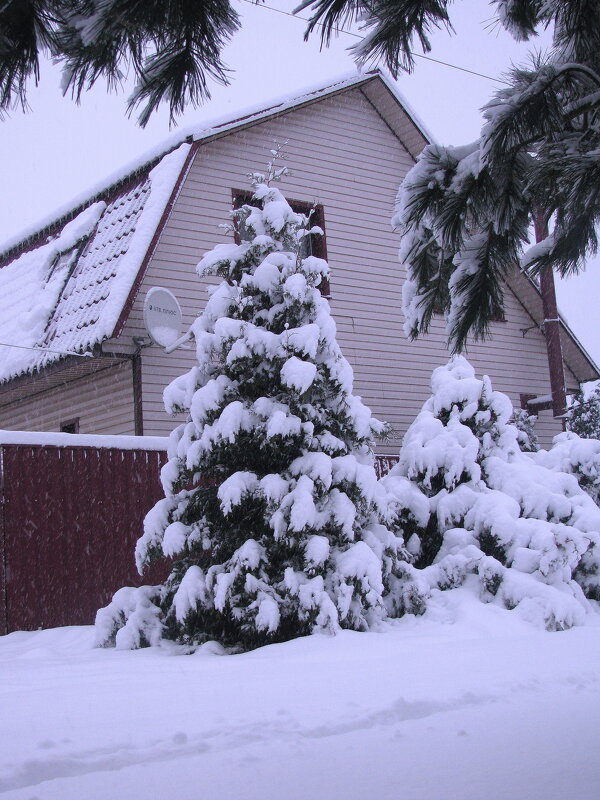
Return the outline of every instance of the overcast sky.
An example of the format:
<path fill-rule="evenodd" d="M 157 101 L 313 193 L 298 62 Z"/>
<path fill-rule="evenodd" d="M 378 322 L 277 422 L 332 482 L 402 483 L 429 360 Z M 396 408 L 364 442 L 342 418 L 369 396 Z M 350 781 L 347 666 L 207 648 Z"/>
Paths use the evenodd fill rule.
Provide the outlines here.
<path fill-rule="evenodd" d="M 60 94 L 60 72 L 50 64 L 44 64 L 40 85 L 29 92 L 29 113 L 15 112 L 0 124 L 0 244 L 58 208 L 173 134 L 165 109 L 155 115 L 144 131 L 125 113 L 127 86 L 121 94 L 108 94 L 100 83 L 85 96 L 79 106 Z M 303 42 L 304 22 L 245 0 L 236 3 L 243 18 L 243 26 L 225 53 L 225 61 L 232 70 L 230 87 L 214 86 L 212 100 L 200 108 L 188 110 L 178 121 L 178 127 L 203 126 L 203 121 L 226 115 L 237 116 L 240 109 L 260 104 L 281 95 L 299 93 L 305 88 L 356 70 L 347 48 L 357 39 L 341 33 L 328 50 L 320 52 L 318 38 Z M 481 125 L 480 109 L 500 83 L 417 58 L 416 72 L 400 77 L 398 87 L 435 138 L 443 144 L 462 144 L 477 138 Z M 453 7 L 454 37 L 442 31 L 434 35 L 431 57 L 497 78 L 513 63 L 525 60 L 529 46 L 516 44 L 494 21 L 493 11 L 484 0 L 464 0 Z M 600 364 L 600 338 L 594 325 L 600 279 L 600 268 L 593 264 L 584 276 L 574 278 L 559 288 L 559 304 L 564 314 L 595 360 Z M 294 0 L 267 0 L 268 4 L 281 11 L 289 11 L 295 6 Z"/>

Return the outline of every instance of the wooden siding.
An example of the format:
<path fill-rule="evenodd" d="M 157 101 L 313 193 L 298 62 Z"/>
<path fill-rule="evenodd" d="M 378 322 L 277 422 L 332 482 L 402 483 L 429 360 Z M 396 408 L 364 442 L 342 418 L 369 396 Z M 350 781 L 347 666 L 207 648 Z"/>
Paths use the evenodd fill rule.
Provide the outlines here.
<path fill-rule="evenodd" d="M 132 363 L 128 361 L 87 376 L 0 408 L 0 429 L 10 430 L 49 431 L 60 431 L 60 423 L 79 417 L 79 432 L 102 434 L 134 434 Z"/>
<path fill-rule="evenodd" d="M 231 190 L 248 188 L 246 173 L 264 169 L 275 140 L 283 144 L 290 173 L 280 186 L 288 198 L 323 204 L 331 275 L 332 308 L 342 349 L 355 370 L 355 389 L 378 417 L 391 423 L 395 438 L 399 440 L 428 395 L 431 371 L 448 360 L 443 320 L 435 320 L 430 336 L 411 344 L 402 333 L 401 288 L 405 273 L 398 261 L 398 237 L 389 226 L 398 185 L 414 161 L 362 92 L 356 89 L 200 146 L 159 242 L 121 339 L 125 343 L 143 334 L 142 310 L 145 293 L 153 285 L 165 286 L 176 293 L 184 311 L 184 324 L 189 325 L 204 305 L 208 279 L 198 280 L 193 269 L 204 252 L 226 238 L 218 226 L 226 221 L 231 205 Z M 492 324 L 493 339 L 472 345 L 467 353 L 478 373 L 489 373 L 495 388 L 508 393 L 517 406 L 521 392 L 543 395 L 550 391 L 544 339 L 537 329 L 522 335 L 521 329 L 532 325 L 530 317 L 508 289 L 506 321 Z M 167 434 L 174 424 L 164 413 L 161 392 L 167 383 L 193 365 L 193 355 L 181 349 L 168 356 L 156 346 L 143 350 L 142 368 L 144 433 Z M 544 444 L 560 429 L 560 424 L 546 414 L 539 427 Z M 400 441 L 392 441 L 379 452 L 396 453 Z"/>

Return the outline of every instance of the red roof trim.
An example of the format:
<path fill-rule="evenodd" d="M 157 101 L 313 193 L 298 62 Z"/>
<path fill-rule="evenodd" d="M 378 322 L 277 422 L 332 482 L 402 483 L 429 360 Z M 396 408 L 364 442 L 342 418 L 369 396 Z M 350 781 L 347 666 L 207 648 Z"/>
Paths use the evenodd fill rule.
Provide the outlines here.
<path fill-rule="evenodd" d="M 68 213 L 58 218 L 44 228 L 24 239 L 19 243 L 0 254 L 0 268 L 8 265 L 26 253 L 34 250 L 42 246 L 61 231 L 70 220 L 74 219 L 76 215 L 93 203 L 102 200 L 108 205 L 137 186 L 142 184 L 147 178 L 153 164 L 149 163 L 142 169 L 130 174 L 117 183 L 90 198 L 86 203 L 81 204 Z"/>
<path fill-rule="evenodd" d="M 153 255 L 163 230 L 178 196 L 183 182 L 199 147 L 201 142 L 194 142 L 191 146 L 188 154 L 180 172 L 151 241 L 139 269 L 136 277 L 112 334 L 109 338 L 114 338 L 120 335 L 132 309 L 133 304 L 139 291 L 149 263 Z"/>

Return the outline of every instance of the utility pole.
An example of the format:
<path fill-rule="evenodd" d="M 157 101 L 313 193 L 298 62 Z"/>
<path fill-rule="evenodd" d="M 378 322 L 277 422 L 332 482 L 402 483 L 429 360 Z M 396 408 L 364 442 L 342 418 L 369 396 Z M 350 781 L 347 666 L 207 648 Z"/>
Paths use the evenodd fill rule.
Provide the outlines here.
<path fill-rule="evenodd" d="M 562 417 L 566 411 L 566 392 L 562 351 L 560 336 L 560 321 L 557 306 L 553 271 L 551 267 L 546 267 L 540 273 L 540 284 L 543 306 L 544 320 L 543 327 L 547 350 L 549 367 L 553 413 L 554 417 Z M 546 218 L 542 212 L 537 212 L 535 219 L 535 238 L 538 243 L 548 237 L 548 226 Z"/>

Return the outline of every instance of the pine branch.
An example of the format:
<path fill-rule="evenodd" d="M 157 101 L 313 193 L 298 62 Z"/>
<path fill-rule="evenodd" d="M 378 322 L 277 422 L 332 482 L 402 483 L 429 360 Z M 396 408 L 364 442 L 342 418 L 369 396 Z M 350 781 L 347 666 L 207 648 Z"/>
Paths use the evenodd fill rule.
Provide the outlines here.
<path fill-rule="evenodd" d="M 475 340 L 485 338 L 489 333 L 490 321 L 503 315 L 503 298 L 502 279 L 516 263 L 516 254 L 510 238 L 496 234 L 491 229 L 477 236 L 467 243 L 459 255 L 459 267 L 455 270 L 449 283 L 451 307 L 448 323 L 449 331 L 449 341 L 453 354 L 464 350 L 471 335 Z"/>
<path fill-rule="evenodd" d="M 547 5 L 539 0 L 493 0 L 498 9 L 498 15 L 504 28 L 518 41 L 525 41 L 537 35 L 537 26 L 546 20 L 548 15 Z"/>
<path fill-rule="evenodd" d="M 564 111 L 566 118 L 573 118 L 590 111 L 597 109 L 600 105 L 600 91 L 597 91 L 573 102 L 566 105 Z M 589 127 L 589 121 L 585 127 Z"/>
<path fill-rule="evenodd" d="M 316 27 L 320 27 L 322 44 L 329 45 L 333 33 L 337 32 L 338 28 L 353 24 L 367 9 L 367 4 L 362 0 L 303 0 L 292 12 L 298 14 L 307 9 L 312 7 L 314 11 L 304 35 L 305 42 Z"/>
<path fill-rule="evenodd" d="M 13 2 L 9 0 L 0 7 L 0 115 L 18 103 L 26 109 L 26 87 L 28 79 L 33 78 L 36 84 L 39 80 L 39 52 L 47 51 L 54 55 L 57 50 L 56 29 L 63 3 L 59 0 L 40 0 L 28 2 Z"/>
<path fill-rule="evenodd" d="M 11 107 L 15 101 L 26 102 L 26 84 L 29 78 L 39 79 L 39 53 L 46 50 L 63 65 L 63 91 L 71 91 L 76 100 L 100 78 L 105 78 L 110 89 L 118 86 L 127 67 L 131 67 L 138 83 L 131 105 L 148 101 L 142 116 L 144 125 L 151 113 L 163 99 L 169 101 L 172 117 L 181 112 L 186 102 L 198 103 L 209 97 L 208 78 L 227 83 L 227 71 L 219 58 L 224 45 L 239 26 L 239 17 L 228 0 L 52 0 L 31 0 L 27 2 L 4 2 L 0 8 L 0 112 Z"/>
<path fill-rule="evenodd" d="M 295 9 L 296 13 L 311 7 L 313 12 L 304 36 L 306 41 L 317 26 L 321 28 L 321 43 L 328 46 L 332 35 L 338 27 L 358 21 L 367 33 L 362 41 L 352 49 L 359 63 L 382 59 L 395 78 L 400 70 L 412 71 L 414 65 L 413 40 L 417 39 L 425 53 L 431 50 L 429 35 L 433 29 L 443 27 L 453 31 L 447 9 L 449 0 L 330 0 L 309 0 L 302 3 Z"/>
<path fill-rule="evenodd" d="M 584 64 L 572 63 L 564 63 L 556 71 L 555 79 L 557 79 L 566 74 L 571 73 L 578 73 L 592 81 L 600 89 L 600 75 L 594 70 Z"/>

